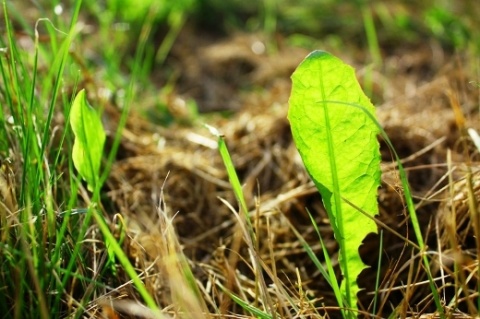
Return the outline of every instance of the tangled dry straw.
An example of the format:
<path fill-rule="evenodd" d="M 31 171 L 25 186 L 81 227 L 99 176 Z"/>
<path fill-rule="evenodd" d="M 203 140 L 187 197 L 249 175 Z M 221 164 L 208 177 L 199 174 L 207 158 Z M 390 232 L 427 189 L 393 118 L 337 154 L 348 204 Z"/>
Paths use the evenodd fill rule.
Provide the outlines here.
<path fill-rule="evenodd" d="M 159 127 L 134 116 L 128 126 L 119 156 L 108 182 L 109 196 L 118 210 L 128 221 L 131 240 L 125 245 L 137 267 L 145 273 L 147 285 L 163 307 L 169 308 L 174 301 L 186 304 L 185 309 L 204 309 L 243 313 L 219 288 L 219 284 L 226 286 L 253 304 L 257 304 L 258 276 L 250 262 L 249 251 L 245 244 L 232 248 L 238 224 L 235 214 L 237 204 L 216 146 L 216 141 L 202 125 Z M 449 309 L 471 310 L 471 296 L 477 289 L 476 273 L 478 269 L 475 230 L 471 201 L 478 202 L 478 175 L 476 167 L 478 152 L 466 138 L 452 107 L 452 95 L 459 104 L 466 119 L 465 127 L 478 128 L 477 90 L 466 84 L 467 73 L 457 61 L 437 70 L 435 65 L 426 65 L 434 75 L 428 82 L 413 76 L 403 69 L 399 57 L 391 57 L 385 64 L 395 63 L 400 73 L 398 83 L 376 81 L 377 89 L 383 92 L 384 102 L 378 106 L 378 117 L 406 166 L 416 201 L 423 231 L 429 246 L 429 253 L 439 256 L 435 274 L 440 291 L 448 301 L 458 292 L 460 301 Z M 224 134 L 243 187 L 258 240 L 257 255 L 262 262 L 268 297 L 283 316 L 294 317 L 300 315 L 283 299 L 286 290 L 304 314 L 324 313 L 335 317 L 333 293 L 304 250 L 293 229 L 298 231 L 322 260 L 319 241 L 305 208 L 312 212 L 328 251 L 334 259 L 338 250 L 319 196 L 305 171 L 292 141 L 286 116 L 289 87 L 289 79 L 276 77 L 263 94 L 243 94 L 236 102 L 242 105 L 241 110 L 228 119 L 212 117 L 208 121 Z M 390 150 L 381 142 L 384 165 L 383 182 L 379 194 L 383 240 L 379 313 L 390 314 L 395 306 L 401 316 L 435 311 L 417 249 L 406 243 L 405 238 L 415 241 L 402 197 L 402 191 Z M 379 251 L 379 236 L 368 236 L 361 250 L 367 263 L 372 266 L 358 279 L 365 289 L 360 297 L 362 309 L 371 310 Z M 172 280 L 171 256 L 181 252 L 187 257 L 180 262 L 190 266 L 206 305 L 197 305 L 191 297 L 178 295 L 181 285 L 188 285 L 180 279 Z M 455 264 L 464 270 L 464 292 L 451 288 L 458 279 Z M 469 166 L 471 184 L 460 181 L 466 176 L 458 170 L 452 170 L 452 166 Z M 237 254 L 236 263 L 231 264 L 233 254 Z M 239 63 L 234 57 L 227 63 Z M 241 64 L 250 58 L 242 56 Z M 452 163 L 447 165 L 447 152 Z M 252 66 L 259 64 L 256 56 Z"/>

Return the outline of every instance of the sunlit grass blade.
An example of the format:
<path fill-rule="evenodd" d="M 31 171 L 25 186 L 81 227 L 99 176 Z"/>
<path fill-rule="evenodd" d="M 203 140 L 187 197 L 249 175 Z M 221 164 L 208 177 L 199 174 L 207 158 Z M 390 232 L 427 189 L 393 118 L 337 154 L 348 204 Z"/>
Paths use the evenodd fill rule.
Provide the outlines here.
<path fill-rule="evenodd" d="M 316 254 L 300 233 L 289 223 L 290 228 L 294 233 L 301 244 L 303 248 L 322 276 L 332 288 L 340 310 L 342 314 L 342 317 L 346 318 L 347 314 L 345 313 L 344 304 L 344 297 L 340 289 L 340 286 L 336 277 L 332 262 L 330 255 L 325 246 L 319 229 L 311 213 L 307 210 L 309 216 L 312 224 L 316 232 L 319 239 L 325 261 L 326 267 L 321 263 Z"/>
<path fill-rule="evenodd" d="M 218 140 L 218 148 L 226 169 L 228 177 L 234 193 L 240 205 L 243 214 L 247 216 L 246 220 L 249 225 L 249 228 L 252 228 L 250 220 L 248 214 L 248 208 L 244 197 L 242 188 L 234 167 L 233 162 L 230 155 L 225 143 L 224 137 L 218 130 L 211 126 L 205 125 L 209 130 L 212 134 L 216 136 Z"/>
<path fill-rule="evenodd" d="M 243 300 L 235 294 L 227 290 L 224 286 L 219 283 L 216 284 L 235 302 L 244 309 L 248 311 L 250 313 L 257 318 L 267 319 L 271 319 L 273 318 L 271 314 L 266 313 L 255 307 L 254 307 L 247 302 Z"/>
<path fill-rule="evenodd" d="M 380 280 L 382 259 L 383 247 L 383 232 L 382 228 L 379 232 L 379 246 L 378 250 L 379 252 L 379 256 L 377 264 L 377 270 L 375 282 L 375 287 L 373 303 L 372 314 L 376 314 L 379 295 Z"/>
<path fill-rule="evenodd" d="M 318 227 L 311 213 L 307 210 L 309 216 L 313 226 L 316 232 L 321 244 L 323 254 L 325 259 L 325 263 L 327 267 L 327 277 L 324 277 L 327 279 L 333 290 L 337 301 L 343 316 L 345 318 L 347 317 L 347 313 L 345 311 L 344 307 L 346 303 L 339 284 L 336 277 L 331 258 L 327 250 L 323 241 L 322 236 Z M 316 266 L 320 266 L 317 260 Z"/>
<path fill-rule="evenodd" d="M 129 258 L 120 246 L 115 238 L 112 234 L 109 227 L 101 215 L 96 208 L 92 207 L 90 208 L 92 213 L 102 233 L 105 238 L 106 245 L 113 251 L 118 259 L 124 270 L 132 280 L 140 295 L 144 300 L 147 306 L 153 311 L 159 313 L 159 309 L 155 301 L 146 289 L 143 283 L 138 276 L 137 272 L 130 262 Z"/>
<path fill-rule="evenodd" d="M 267 287 L 262 272 L 261 264 L 258 259 L 256 251 L 257 247 L 257 239 L 250 218 L 248 211 L 248 207 L 245 199 L 241 185 L 232 160 L 225 142 L 224 136 L 215 128 L 205 124 L 205 127 L 208 128 L 211 133 L 217 137 L 218 148 L 227 172 L 228 177 L 234 193 L 240 207 L 240 218 L 241 228 L 246 229 L 246 232 L 243 237 L 247 244 L 250 251 L 250 255 L 251 261 L 256 273 L 257 282 L 260 288 L 261 295 L 269 308 L 273 313 L 274 307 L 267 291 Z M 240 246 L 241 237 L 236 235 L 232 248 L 233 252 L 232 264 L 236 265 L 236 252 Z"/>

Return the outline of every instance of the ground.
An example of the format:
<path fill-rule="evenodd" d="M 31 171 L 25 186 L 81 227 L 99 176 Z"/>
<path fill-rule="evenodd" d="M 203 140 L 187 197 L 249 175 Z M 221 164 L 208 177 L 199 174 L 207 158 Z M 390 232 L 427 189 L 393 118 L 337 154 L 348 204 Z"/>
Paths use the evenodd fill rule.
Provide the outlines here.
<path fill-rule="evenodd" d="M 456 48 L 431 35 L 417 35 L 416 40 L 399 43 L 389 32 L 380 33 L 381 61 L 374 64 L 364 42 L 338 47 L 332 39 L 323 43 L 320 39 L 306 46 L 293 44 L 291 34 L 278 32 L 273 35 L 257 30 L 213 30 L 195 19 L 186 21 L 162 63 L 152 63 L 147 76 L 138 82 L 117 155 L 101 193 L 102 211 L 116 237 L 122 232 L 117 226 L 123 225 L 127 235 L 121 246 L 160 308 L 174 316 L 195 318 L 207 309 L 215 317 L 234 317 L 251 316 L 255 313 L 241 308 L 222 287 L 269 314 L 275 309 L 278 317 L 340 317 L 333 291 L 304 247 L 305 241 L 321 263 L 325 262 L 316 227 L 340 277 L 337 261 L 338 247 L 320 196 L 306 171 L 292 139 L 287 114 L 292 72 L 312 49 L 328 50 L 354 67 L 359 81 L 376 106 L 377 117 L 406 169 L 431 264 L 431 271 L 444 303 L 444 310 L 453 318 L 468 318 L 475 313 L 478 291 L 478 226 L 475 212 L 480 194 L 478 178 L 479 152 L 466 129 L 480 130 L 479 120 L 478 50 Z M 395 312 L 398 317 L 414 317 L 421 314 L 434 319 L 438 312 L 434 302 L 407 209 L 395 159 L 383 138 L 379 137 L 382 159 L 382 184 L 379 190 L 379 235 L 368 235 L 360 249 L 364 262 L 370 266 L 357 280 L 364 290 L 359 294 L 359 308 L 363 315 L 385 317 Z M 102 77 L 102 58 L 98 52 L 95 17 L 84 16 L 80 19 L 94 30 L 82 29 L 86 44 L 77 57 L 77 64 L 85 66 L 80 84 L 88 89 L 90 102 L 104 107 L 103 120 L 107 133 L 107 151 L 113 147 L 116 128 L 121 118 L 124 92 L 118 87 L 106 99 L 101 96 L 108 85 Z M 101 308 L 108 318 L 136 316 L 132 300 L 142 300 L 121 266 L 115 276 L 97 277 L 95 270 L 85 272 L 108 286 L 98 290 L 82 314 L 87 318 L 99 316 Z M 242 227 L 245 223 L 217 146 L 217 139 L 203 124 L 213 125 L 223 135 L 242 186 L 256 240 L 253 247 Z M 100 242 L 86 259 L 104 263 L 104 247 Z M 81 299 L 83 288 L 72 282 L 68 295 Z M 149 41 L 161 43 L 167 32 L 160 27 Z M 65 126 L 68 121 L 60 113 L 54 120 L 55 125 Z M 27 49 L 33 45 L 19 30 L 17 35 Z M 101 240 L 98 229 L 87 234 L 87 238 Z M 66 302 L 65 311 L 76 311 L 76 304 Z M 391 10 L 411 10 L 400 3 Z M 375 282 L 378 272 L 381 281 L 377 290 Z M 347 27 L 351 40 L 357 34 Z M 118 76 L 128 78 L 128 72 L 120 71 Z M 380 292 L 374 307 L 374 291 Z M 89 201 L 83 193 L 80 203 Z"/>

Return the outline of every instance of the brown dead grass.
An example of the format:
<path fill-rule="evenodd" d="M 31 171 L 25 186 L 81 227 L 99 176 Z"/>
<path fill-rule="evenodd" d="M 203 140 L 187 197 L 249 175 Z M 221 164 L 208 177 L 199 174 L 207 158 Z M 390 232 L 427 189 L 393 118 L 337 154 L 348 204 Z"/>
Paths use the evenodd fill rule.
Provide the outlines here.
<path fill-rule="evenodd" d="M 251 48 L 254 43 L 263 43 L 260 36 L 241 34 L 225 40 L 208 41 L 189 31 L 181 37 L 172 52 L 171 61 L 180 73 L 174 96 L 180 99 L 195 98 L 202 110 L 235 109 L 234 115 L 228 119 L 212 117 L 207 120 L 224 134 L 244 190 L 258 241 L 257 255 L 262 262 L 270 305 L 285 317 L 338 316 L 333 293 L 303 249 L 291 228 L 296 228 L 322 260 L 321 248 L 305 208 L 312 212 L 329 253 L 335 258 L 338 250 L 319 196 L 306 173 L 292 140 L 286 115 L 290 84 L 288 76 L 305 55 L 305 51 L 281 46 L 278 54 L 254 53 Z M 160 127 L 133 115 L 124 134 L 120 152 L 108 182 L 108 195 L 119 213 L 127 222 L 130 240 L 124 245 L 134 264 L 143 274 L 147 286 L 165 312 L 175 316 L 198 318 L 204 316 L 240 318 L 247 314 L 230 300 L 219 287 L 218 283 L 230 288 L 237 294 L 257 305 L 258 280 L 244 242 L 238 250 L 231 251 L 239 221 L 222 199 L 237 208 L 235 199 L 213 137 L 202 125 Z M 478 202 L 478 154 L 458 125 L 452 106 L 452 94 L 466 119 L 465 126 L 478 129 L 478 90 L 467 83 L 476 76 L 467 69 L 470 58 L 452 55 L 425 44 L 408 54 L 393 54 L 385 58 L 385 69 L 375 74 L 375 95 L 379 101 L 378 117 L 406 166 L 422 226 L 436 269 L 437 284 L 447 304 L 459 290 L 451 285 L 461 282 L 460 302 L 450 308 L 472 313 L 472 301 L 477 291 L 478 267 L 475 235 L 479 230 L 471 216 L 472 203 Z M 385 227 L 383 241 L 379 315 L 386 316 L 396 307 L 401 318 L 435 311 L 418 251 Z M 406 238 L 415 241 L 409 222 L 395 165 L 390 152 L 382 141 L 383 183 L 379 191 L 380 221 Z M 366 263 L 373 266 L 358 279 L 364 289 L 360 297 L 361 309 L 371 311 L 378 252 L 378 235 L 366 239 L 361 251 Z M 186 282 L 172 269 L 183 263 L 191 267 L 202 298 L 196 298 Z M 135 291 L 127 286 L 116 297 L 123 300 L 136 299 Z M 298 306 L 296 311 L 281 297 L 279 283 Z M 233 254 L 238 254 L 238 263 L 231 264 Z M 116 110 L 112 107 L 110 116 L 114 119 Z M 461 316 L 452 310 L 455 319 Z M 361 78 L 363 70 L 360 66 L 358 72 Z M 471 183 L 464 182 L 470 176 Z"/>

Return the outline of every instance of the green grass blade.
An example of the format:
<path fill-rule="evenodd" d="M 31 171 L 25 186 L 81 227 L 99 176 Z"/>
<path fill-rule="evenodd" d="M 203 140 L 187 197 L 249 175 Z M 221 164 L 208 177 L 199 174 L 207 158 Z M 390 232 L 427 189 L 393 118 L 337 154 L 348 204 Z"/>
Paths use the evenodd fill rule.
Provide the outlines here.
<path fill-rule="evenodd" d="M 274 318 L 270 314 L 266 313 L 259 309 L 251 305 L 243 300 L 235 294 L 227 290 L 224 286 L 219 283 L 216 284 L 235 302 L 244 309 L 249 312 L 254 316 L 257 318 L 266 319 L 270 319 Z"/>
<path fill-rule="evenodd" d="M 230 155 L 225 143 L 224 136 L 213 127 L 208 125 L 204 125 L 210 130 L 210 132 L 218 138 L 218 148 L 223 161 L 226 168 L 230 183 L 232 186 L 235 195 L 242 211 L 246 215 L 248 223 L 251 229 L 250 219 L 248 215 L 248 208 L 245 199 L 243 195 L 243 191 Z"/>
<path fill-rule="evenodd" d="M 115 254 L 123 268 L 133 282 L 138 291 L 138 292 L 145 302 L 150 309 L 158 314 L 161 313 L 154 299 L 149 293 L 143 283 L 138 276 L 135 269 L 131 264 L 129 259 L 112 234 L 109 228 L 102 215 L 95 208 L 91 208 L 92 213 L 102 233 L 105 238 L 105 242 Z"/>
<path fill-rule="evenodd" d="M 332 288 L 336 299 L 343 317 L 347 317 L 344 311 L 344 303 L 345 305 L 344 297 L 340 289 L 340 286 L 336 277 L 332 262 L 329 254 L 325 246 L 319 229 L 311 213 L 307 210 L 308 214 L 319 239 L 323 254 L 325 259 L 326 269 L 322 264 L 315 253 L 310 246 L 305 240 L 301 234 L 288 222 L 291 230 L 292 230 L 311 260 L 327 282 Z"/>
<path fill-rule="evenodd" d="M 379 257 L 377 265 L 377 272 L 375 282 L 375 290 L 373 302 L 373 309 L 372 313 L 376 315 L 378 299 L 379 292 L 378 292 L 380 284 L 380 275 L 382 259 L 383 245 L 383 230 L 380 230 L 379 235 L 380 240 L 379 245 Z"/>

